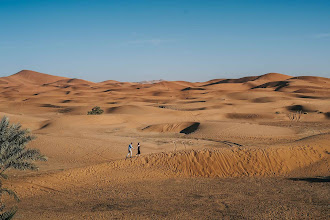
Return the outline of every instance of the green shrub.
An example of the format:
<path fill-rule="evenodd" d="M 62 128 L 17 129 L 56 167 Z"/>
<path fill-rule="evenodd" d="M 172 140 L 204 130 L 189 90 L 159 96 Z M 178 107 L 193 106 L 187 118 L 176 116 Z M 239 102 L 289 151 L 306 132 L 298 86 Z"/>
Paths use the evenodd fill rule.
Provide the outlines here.
<path fill-rule="evenodd" d="M 99 106 L 95 106 L 90 112 L 89 110 L 87 114 L 90 115 L 99 115 L 103 113 L 104 112 Z"/>
<path fill-rule="evenodd" d="M 48 159 L 43 155 L 36 149 L 29 149 L 25 147 L 29 142 L 35 138 L 35 137 L 31 135 L 29 130 L 25 129 L 22 129 L 20 124 L 14 124 L 10 125 L 9 120 L 5 115 L 0 122 L 0 213 L 0 219 L 11 219 L 15 214 L 17 210 L 16 207 L 11 209 L 10 211 L 4 211 L 5 207 L 3 200 L 3 194 L 7 194 L 15 198 L 18 202 L 19 199 L 15 192 L 9 189 L 3 188 L 2 179 L 7 179 L 5 172 L 10 169 L 27 170 L 37 170 L 38 168 L 34 163 L 34 161 L 45 161 Z"/>

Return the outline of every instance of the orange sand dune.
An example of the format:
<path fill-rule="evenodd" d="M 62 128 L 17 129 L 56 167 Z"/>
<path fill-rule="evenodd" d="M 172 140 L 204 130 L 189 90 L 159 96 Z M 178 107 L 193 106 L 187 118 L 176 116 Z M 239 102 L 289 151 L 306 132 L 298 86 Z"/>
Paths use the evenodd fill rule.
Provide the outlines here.
<path fill-rule="evenodd" d="M 8 77 L 5 77 L 5 79 L 11 82 L 16 83 L 14 82 L 25 84 L 33 84 L 40 85 L 50 83 L 61 80 L 65 80 L 69 78 L 63 77 L 55 76 L 37 72 L 28 70 L 23 70 L 21 71 Z"/>
<path fill-rule="evenodd" d="M 152 218 L 187 219 L 224 219 L 229 218 L 273 219 L 284 216 L 293 219 L 304 217 L 311 219 L 322 219 L 328 211 L 329 192 L 330 112 L 330 79 L 311 76 L 294 77 L 277 73 L 270 73 L 259 76 L 249 76 L 236 79 L 216 79 L 205 82 L 168 81 L 120 82 L 110 80 L 98 83 L 24 70 L 11 76 L 0 78 L 0 117 L 7 115 L 13 123 L 21 123 L 24 128 L 29 128 L 36 137 L 28 146 L 39 150 L 50 159 L 47 163 L 38 163 L 39 172 L 8 171 L 10 178 L 5 184 L 7 188 L 13 188 L 21 198 L 16 218 L 27 219 L 148 219 Z M 86 115 L 96 105 L 105 111 L 102 115 Z M 125 160 L 128 145 L 133 142 L 133 157 Z M 135 156 L 138 141 L 141 145 L 141 156 Z M 288 206 L 285 210 L 283 204 Z"/>
<path fill-rule="evenodd" d="M 324 161 L 327 170 L 329 170 L 330 157 L 326 152 L 326 148 L 314 147 L 298 147 L 292 148 L 253 149 L 242 149 L 238 148 L 217 150 L 207 150 L 180 152 L 160 154 L 154 154 L 146 157 L 138 158 L 129 162 L 125 161 L 115 162 L 110 165 L 114 167 L 129 166 L 160 167 L 163 169 L 168 169 L 174 173 L 187 176 L 220 177 L 264 176 L 270 176 L 289 175 L 299 169 Z M 316 169 L 314 169 L 315 174 L 323 175 L 325 174 Z"/>

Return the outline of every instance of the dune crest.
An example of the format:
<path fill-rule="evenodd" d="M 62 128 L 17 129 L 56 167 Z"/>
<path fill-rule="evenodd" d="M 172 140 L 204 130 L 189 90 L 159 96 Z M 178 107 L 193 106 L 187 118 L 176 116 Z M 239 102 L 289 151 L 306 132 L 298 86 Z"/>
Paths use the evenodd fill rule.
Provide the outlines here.
<path fill-rule="evenodd" d="M 15 74 L 8 77 L 7 78 L 7 79 L 17 81 L 23 83 L 40 85 L 54 82 L 56 81 L 68 79 L 69 78 L 64 77 L 61 77 L 38 72 L 29 70 L 22 70 Z"/>
<path fill-rule="evenodd" d="M 112 166 L 118 167 L 127 166 L 135 166 L 158 167 L 163 169 L 167 169 L 175 173 L 179 173 L 185 176 L 222 177 L 266 176 L 290 176 L 290 173 L 298 169 L 302 169 L 324 160 L 329 169 L 330 156 L 326 152 L 325 148 L 319 147 L 293 147 L 285 148 L 266 149 L 246 149 L 235 148 L 231 149 L 190 151 L 173 152 L 169 153 L 155 154 L 136 159 L 129 162 L 125 161 L 113 162 Z M 314 175 L 318 174 L 317 167 L 314 171 Z"/>

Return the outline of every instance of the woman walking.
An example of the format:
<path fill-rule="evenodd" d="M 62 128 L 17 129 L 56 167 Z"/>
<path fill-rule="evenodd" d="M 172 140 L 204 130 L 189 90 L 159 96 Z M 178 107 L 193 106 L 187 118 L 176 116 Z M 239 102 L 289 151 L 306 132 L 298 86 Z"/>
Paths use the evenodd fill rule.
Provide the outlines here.
<path fill-rule="evenodd" d="M 141 152 L 140 151 L 140 143 L 138 143 L 137 148 L 137 154 L 135 155 L 140 156 Z"/>

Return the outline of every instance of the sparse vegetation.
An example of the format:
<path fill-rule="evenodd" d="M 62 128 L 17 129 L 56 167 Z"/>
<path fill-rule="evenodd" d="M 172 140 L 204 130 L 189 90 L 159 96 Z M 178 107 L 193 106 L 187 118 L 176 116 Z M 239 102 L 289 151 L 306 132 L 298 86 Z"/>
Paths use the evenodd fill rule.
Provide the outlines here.
<path fill-rule="evenodd" d="M 87 114 L 90 115 L 99 115 L 103 113 L 104 112 L 99 106 L 95 106 L 90 112 L 89 110 Z"/>
<path fill-rule="evenodd" d="M 293 112 L 291 112 L 287 115 L 290 121 L 292 122 L 296 122 L 300 121 L 302 114 L 303 114 L 302 111 L 299 111 L 295 112 L 291 113 Z"/>
<path fill-rule="evenodd" d="M 10 125 L 8 117 L 4 116 L 0 123 L 0 177 L 7 180 L 7 175 L 3 174 L 8 170 L 12 168 L 20 170 L 36 170 L 39 168 L 32 162 L 37 161 L 45 161 L 48 159 L 43 155 L 36 149 L 29 149 L 25 146 L 36 137 L 30 135 L 30 131 L 26 129 L 22 129 L 20 124 L 14 124 Z M 20 201 L 18 197 L 14 191 L 4 188 L 0 178 L 0 210 L 2 213 L 0 215 L 0 219 L 10 219 L 16 214 L 17 208 L 15 207 L 8 211 L 4 212 L 5 208 L 3 201 L 3 195 L 6 194 L 13 197 L 16 201 Z"/>

